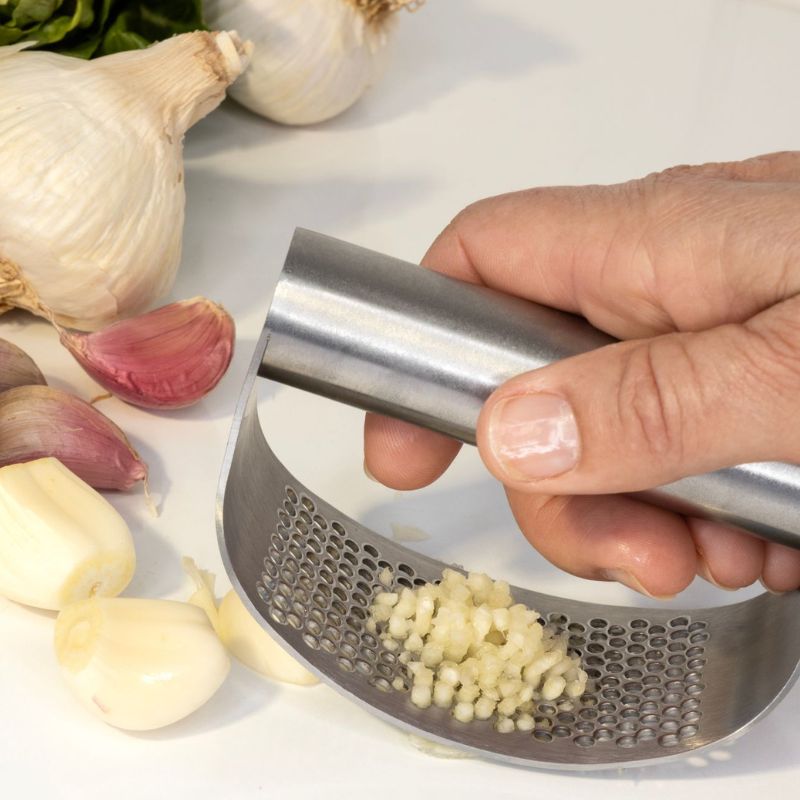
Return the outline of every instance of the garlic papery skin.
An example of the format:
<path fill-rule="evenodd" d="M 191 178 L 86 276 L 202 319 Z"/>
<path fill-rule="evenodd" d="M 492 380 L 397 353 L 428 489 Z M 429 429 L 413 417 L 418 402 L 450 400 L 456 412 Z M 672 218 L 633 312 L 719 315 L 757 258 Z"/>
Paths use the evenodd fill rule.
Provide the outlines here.
<path fill-rule="evenodd" d="M 109 392 L 129 403 L 146 408 L 181 408 L 198 401 L 214 388 L 228 368 L 234 348 L 235 326 L 231 317 L 222 307 L 202 297 L 170 304 L 151 312 L 115 323 L 99 331 L 89 334 L 66 330 L 61 330 L 61 342 L 66 346 L 88 374 Z"/>
<path fill-rule="evenodd" d="M 266 632 L 245 607 L 235 591 L 231 590 L 223 599 L 219 607 L 217 629 L 220 637 L 232 654 L 240 661 L 252 669 L 278 681 L 304 686 L 310 686 L 319 683 L 319 679 L 288 653 Z"/>
<path fill-rule="evenodd" d="M 16 602 L 48 610 L 58 610 L 71 603 L 95 596 L 112 597 L 123 591 L 133 577 L 136 561 L 133 539 L 124 520 L 106 500 L 53 457 L 0 468 L 0 594 Z"/>
<path fill-rule="evenodd" d="M 95 489 L 128 489 L 140 481 L 147 483 L 147 467 L 121 430 L 109 419 L 91 405 L 61 390 L 47 386 L 22 386 L 0 393 L 0 466 L 30 461 L 49 456 L 57 458 L 68 468 Z"/>
<path fill-rule="evenodd" d="M 231 665 L 224 647 L 213 630 L 204 611 L 190 604 L 166 600 L 122 598 L 96 598 L 68 606 L 57 617 L 55 632 L 56 656 L 69 686 L 86 708 L 109 725 L 128 730 L 151 730 L 171 724 L 187 716 L 209 700 L 225 680 Z"/>
<path fill-rule="evenodd" d="M 19 386 L 30 385 L 46 385 L 46 380 L 33 360 L 20 348 L 4 339 L 0 339 L 0 392 Z"/>
<path fill-rule="evenodd" d="M 120 53 L 90 61 L 12 46 L 0 48 L 0 307 L 22 307 L 76 329 L 94 329 L 118 318 L 142 312 L 165 294 L 172 285 L 180 260 L 185 198 L 182 155 L 184 132 L 223 100 L 226 88 L 245 68 L 251 45 L 242 43 L 235 33 L 194 32 L 176 36 L 143 50 Z"/>
<path fill-rule="evenodd" d="M 420 3 L 416 0 L 238 0 L 211 0 L 204 5 L 207 20 L 211 26 L 226 29 L 231 26 L 254 43 L 254 52 L 249 68 L 230 90 L 231 96 L 249 109 L 272 120 L 286 124 L 301 125 L 317 123 L 336 116 L 354 103 L 378 80 L 385 65 L 386 50 L 395 11 L 402 7 L 415 8 Z"/>

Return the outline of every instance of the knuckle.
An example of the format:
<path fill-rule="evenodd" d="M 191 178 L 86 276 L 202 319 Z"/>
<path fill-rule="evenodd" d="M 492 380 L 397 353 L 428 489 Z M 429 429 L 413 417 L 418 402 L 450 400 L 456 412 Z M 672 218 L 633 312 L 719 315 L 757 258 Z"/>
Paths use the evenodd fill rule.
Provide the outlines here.
<path fill-rule="evenodd" d="M 618 387 L 618 412 L 622 435 L 641 452 L 643 447 L 648 455 L 673 462 L 680 461 L 683 457 L 689 419 L 687 407 L 691 401 L 693 379 L 686 380 L 687 370 L 691 376 L 693 369 L 690 357 L 682 343 L 680 335 L 663 337 L 639 343 L 627 350 Z"/>

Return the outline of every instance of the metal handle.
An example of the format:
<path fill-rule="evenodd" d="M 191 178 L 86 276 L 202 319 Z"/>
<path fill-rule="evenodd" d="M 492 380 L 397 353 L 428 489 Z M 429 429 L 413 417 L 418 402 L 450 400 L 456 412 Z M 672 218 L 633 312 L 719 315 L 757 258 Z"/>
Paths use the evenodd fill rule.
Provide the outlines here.
<path fill-rule="evenodd" d="M 596 348 L 615 341 L 578 317 L 449 278 L 403 261 L 303 229 L 296 230 L 266 321 L 269 337 L 259 374 L 360 408 L 403 419 L 473 444 L 479 412 L 486 398 L 507 379 L 560 359 Z M 773 462 L 745 465 L 685 479 L 641 494 L 656 505 L 738 526 L 763 537 L 800 549 L 800 466 Z"/>

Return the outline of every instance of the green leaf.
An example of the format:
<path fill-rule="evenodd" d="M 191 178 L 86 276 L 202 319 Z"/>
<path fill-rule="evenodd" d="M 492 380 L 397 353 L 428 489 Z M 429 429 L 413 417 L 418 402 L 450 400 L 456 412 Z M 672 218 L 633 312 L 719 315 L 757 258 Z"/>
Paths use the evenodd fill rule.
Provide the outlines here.
<path fill-rule="evenodd" d="M 202 0 L 85 0 L 0 0 L 0 45 L 12 44 L 21 40 L 35 40 L 39 48 L 49 49 L 75 57 L 88 58 L 120 51 L 140 48 L 178 33 L 206 29 L 202 14 Z"/>
<path fill-rule="evenodd" d="M 32 24 L 45 22 L 54 14 L 61 4 L 61 0 L 20 0 L 13 12 L 12 20 L 17 27 L 22 28 Z"/>

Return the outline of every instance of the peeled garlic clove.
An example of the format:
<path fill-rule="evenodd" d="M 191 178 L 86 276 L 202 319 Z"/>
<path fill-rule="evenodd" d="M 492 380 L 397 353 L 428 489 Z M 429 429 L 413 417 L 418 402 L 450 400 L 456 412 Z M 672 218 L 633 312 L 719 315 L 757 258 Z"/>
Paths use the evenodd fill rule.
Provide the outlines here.
<path fill-rule="evenodd" d="M 71 603 L 95 596 L 113 597 L 125 589 L 133 576 L 136 560 L 132 538 L 124 520 L 106 500 L 54 458 L 42 459 L 0 468 L 0 594 L 14 601 L 42 609 L 57 610 Z"/>
<path fill-rule="evenodd" d="M 22 386 L 0 393 L 0 467 L 50 456 L 55 457 L 80 478 L 97 489 L 128 489 L 136 483 L 147 479 L 147 468 L 122 431 L 111 421 L 91 405 L 61 390 L 46 386 Z"/>
<path fill-rule="evenodd" d="M 200 608 L 205 611 L 214 630 L 219 634 L 219 623 L 216 597 L 214 592 L 215 578 L 214 574 L 205 570 L 200 570 L 192 558 L 184 557 L 181 562 L 184 570 L 192 580 L 195 586 L 195 592 L 188 598 L 187 602 Z"/>
<path fill-rule="evenodd" d="M 196 402 L 214 388 L 226 371 L 232 357 L 235 334 L 234 321 L 220 305 L 200 297 L 173 303 L 137 317 L 124 320 L 91 334 L 61 330 L 61 341 L 70 351 L 89 375 L 108 391 L 129 403 L 146 408 L 180 408 Z"/>
<path fill-rule="evenodd" d="M 129 730 L 152 730 L 180 720 L 204 704 L 221 687 L 231 665 L 224 647 L 213 630 L 204 611 L 192 605 L 175 601 L 125 598 L 102 599 L 96 598 L 68 606 L 58 616 L 55 629 L 56 656 L 69 686 L 88 710 L 110 725 Z"/>
<path fill-rule="evenodd" d="M 177 35 L 147 48 L 102 57 L 89 62 L 52 53 L 0 46 L 0 307 L 20 306 L 74 328 L 93 329 L 150 307 L 170 289 L 180 262 L 185 201 L 182 149 L 185 131 L 222 102 L 227 87 L 246 66 L 251 48 L 233 32 L 196 32 Z"/>
<path fill-rule="evenodd" d="M 274 640 L 268 634 L 245 608 L 235 591 L 231 590 L 224 598 L 218 609 L 218 630 L 220 638 L 237 659 L 252 669 L 276 680 L 294 684 L 307 686 L 317 684 L 319 679 L 299 663 Z"/>
<path fill-rule="evenodd" d="M 299 3 L 294 0 L 211 0 L 203 5 L 206 18 L 211 27 L 235 29 L 254 43 L 254 52 L 248 69 L 228 92 L 239 102 L 260 115 L 285 124 L 300 125 L 317 123 L 332 118 L 352 105 L 377 81 L 384 67 L 387 43 L 395 11 L 403 7 L 413 9 L 421 5 L 420 0 L 315 0 Z"/>

